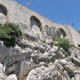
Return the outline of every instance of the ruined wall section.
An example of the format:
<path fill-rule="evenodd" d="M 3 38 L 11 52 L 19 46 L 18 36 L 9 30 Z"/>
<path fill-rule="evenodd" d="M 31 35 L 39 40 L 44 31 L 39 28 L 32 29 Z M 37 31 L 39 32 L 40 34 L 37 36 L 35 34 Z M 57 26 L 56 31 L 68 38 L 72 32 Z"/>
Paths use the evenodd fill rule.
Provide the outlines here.
<path fill-rule="evenodd" d="M 76 46 L 80 47 L 79 44 L 80 46 L 80 33 L 73 28 L 71 27 L 73 26 L 68 25 L 69 29 L 71 33 L 73 42 Z"/>

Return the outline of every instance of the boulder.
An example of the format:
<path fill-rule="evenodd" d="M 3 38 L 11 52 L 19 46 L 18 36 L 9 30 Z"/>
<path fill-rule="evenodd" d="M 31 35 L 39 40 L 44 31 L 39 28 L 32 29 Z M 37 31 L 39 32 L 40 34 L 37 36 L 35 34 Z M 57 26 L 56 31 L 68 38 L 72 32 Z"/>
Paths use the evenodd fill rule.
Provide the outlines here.
<path fill-rule="evenodd" d="M 28 60 L 22 60 L 21 62 L 19 74 L 19 80 L 22 80 L 23 79 L 25 75 L 27 75 L 32 68 L 33 68 L 33 64 L 30 64 L 32 63 Z M 17 67 L 17 69 L 18 69 L 18 68 Z"/>
<path fill-rule="evenodd" d="M 6 76 L 7 77 L 3 72 L 1 73 L 0 74 L 0 80 L 6 80 Z"/>
<path fill-rule="evenodd" d="M 3 66 L 0 62 L 0 73 L 5 71 L 5 66 Z"/>
<path fill-rule="evenodd" d="M 4 74 L 5 70 L 5 66 L 0 63 L 0 80 L 6 80 L 6 77 L 8 77 Z"/>
<path fill-rule="evenodd" d="M 48 37 L 45 41 L 46 46 L 47 45 L 50 45 L 52 47 L 54 43 L 55 42 L 51 39 L 48 39 Z"/>
<path fill-rule="evenodd" d="M 75 76 L 75 80 L 80 80 L 80 74 L 76 74 Z"/>
<path fill-rule="evenodd" d="M 61 65 L 66 66 L 64 65 L 68 65 L 68 62 L 64 59 L 63 59 L 59 61 Z"/>
<path fill-rule="evenodd" d="M 45 66 L 38 67 L 30 71 L 28 75 L 27 80 L 57 80 L 57 78 L 58 74 L 56 69 L 54 68 L 56 67 L 52 67 L 55 65 L 50 65 L 49 67 L 45 67 Z"/>
<path fill-rule="evenodd" d="M 58 47 L 57 46 L 53 46 L 53 48 L 52 48 L 47 52 L 52 52 L 53 53 L 57 51 L 58 49 Z"/>
<path fill-rule="evenodd" d="M 16 75 L 14 74 L 12 74 L 8 76 L 6 80 L 18 80 Z"/>
<path fill-rule="evenodd" d="M 51 52 L 45 52 L 44 54 L 40 54 L 39 57 L 40 62 L 41 61 L 50 62 L 54 62 L 57 57 L 55 53 Z"/>
<path fill-rule="evenodd" d="M 44 37 L 47 38 L 52 38 L 54 41 L 56 37 L 55 31 L 55 29 L 56 28 L 52 27 L 45 26 L 43 30 Z"/>
<path fill-rule="evenodd" d="M 76 59 L 78 58 L 72 57 L 71 56 L 71 61 L 76 65 L 80 67 L 80 60 Z"/>

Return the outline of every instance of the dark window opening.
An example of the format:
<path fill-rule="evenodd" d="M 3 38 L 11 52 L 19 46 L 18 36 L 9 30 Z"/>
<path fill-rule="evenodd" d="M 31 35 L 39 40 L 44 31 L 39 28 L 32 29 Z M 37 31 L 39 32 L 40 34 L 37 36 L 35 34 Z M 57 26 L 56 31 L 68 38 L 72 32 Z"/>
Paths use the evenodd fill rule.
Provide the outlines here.
<path fill-rule="evenodd" d="M 0 13 L 5 14 L 3 15 L 7 16 L 7 11 L 6 7 L 0 4 Z"/>
<path fill-rule="evenodd" d="M 78 47 L 80 47 L 80 44 L 78 44 Z"/>
<path fill-rule="evenodd" d="M 63 38 L 66 37 L 66 33 L 63 29 L 59 28 L 60 32 L 60 34 Z"/>
<path fill-rule="evenodd" d="M 31 22 L 31 27 L 35 26 L 34 25 L 40 28 L 41 30 L 41 22 L 34 16 L 32 16 L 30 20 Z"/>

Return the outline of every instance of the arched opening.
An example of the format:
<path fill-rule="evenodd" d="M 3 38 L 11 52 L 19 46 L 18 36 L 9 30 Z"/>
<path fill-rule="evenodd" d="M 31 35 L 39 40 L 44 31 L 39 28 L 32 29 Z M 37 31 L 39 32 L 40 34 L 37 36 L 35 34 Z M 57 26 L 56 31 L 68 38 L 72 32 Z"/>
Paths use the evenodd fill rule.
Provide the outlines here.
<path fill-rule="evenodd" d="M 35 36 L 36 35 L 39 39 L 42 37 L 41 31 L 42 27 L 41 28 L 41 23 L 38 18 L 37 18 L 34 16 L 33 15 L 30 19 L 31 27 L 30 25 L 31 29 L 31 30 Z"/>
<path fill-rule="evenodd" d="M 7 18 L 7 11 L 6 7 L 0 4 L 0 23 L 5 23 Z"/>
<path fill-rule="evenodd" d="M 80 44 L 78 44 L 79 49 L 80 48 Z"/>
<path fill-rule="evenodd" d="M 66 37 L 66 32 L 61 28 L 59 28 L 60 34 L 61 39 L 62 38 Z"/>
<path fill-rule="evenodd" d="M 31 23 L 31 27 L 36 26 L 40 28 L 41 28 L 41 22 L 34 16 L 33 15 L 30 19 Z"/>

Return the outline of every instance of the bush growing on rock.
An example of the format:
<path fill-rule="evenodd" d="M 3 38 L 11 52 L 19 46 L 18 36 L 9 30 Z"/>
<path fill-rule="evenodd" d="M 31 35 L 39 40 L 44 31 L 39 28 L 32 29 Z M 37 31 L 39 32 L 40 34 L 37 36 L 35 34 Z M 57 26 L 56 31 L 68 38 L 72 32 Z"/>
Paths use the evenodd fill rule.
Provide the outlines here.
<path fill-rule="evenodd" d="M 11 47 L 9 46 L 14 46 L 16 42 L 16 39 L 22 35 L 22 33 L 18 25 L 17 25 L 13 23 L 6 23 L 0 26 L 1 27 L 0 30 L 0 40 L 2 40 L 6 46 Z"/>
<path fill-rule="evenodd" d="M 80 31 L 78 31 L 79 32 L 80 34 Z"/>
<path fill-rule="evenodd" d="M 62 48 L 66 50 L 68 50 L 68 49 L 70 45 L 70 41 L 68 39 L 60 38 L 60 37 L 56 39 L 56 41 L 55 45 L 56 45 L 60 48 Z"/>

